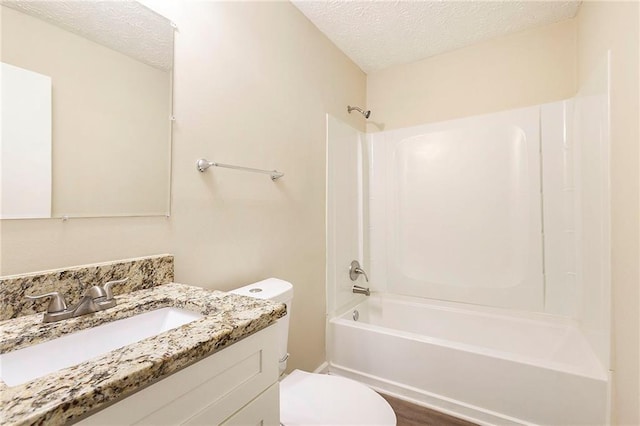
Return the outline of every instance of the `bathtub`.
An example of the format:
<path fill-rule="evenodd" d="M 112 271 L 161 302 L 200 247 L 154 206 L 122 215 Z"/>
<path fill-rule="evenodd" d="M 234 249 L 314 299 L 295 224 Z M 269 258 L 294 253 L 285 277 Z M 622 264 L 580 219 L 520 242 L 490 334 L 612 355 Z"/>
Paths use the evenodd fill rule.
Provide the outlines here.
<path fill-rule="evenodd" d="M 384 294 L 374 295 L 329 322 L 329 372 L 363 382 L 382 392 L 482 424 L 601 425 L 608 423 L 607 396 L 609 377 L 575 323 L 571 320 L 540 314 L 531 314 L 478 306 Z"/>

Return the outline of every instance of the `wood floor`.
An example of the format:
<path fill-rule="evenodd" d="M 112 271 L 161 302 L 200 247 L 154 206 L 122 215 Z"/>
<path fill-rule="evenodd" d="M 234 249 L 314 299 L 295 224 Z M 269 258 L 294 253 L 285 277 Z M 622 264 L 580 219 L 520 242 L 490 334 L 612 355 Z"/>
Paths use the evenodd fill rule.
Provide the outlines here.
<path fill-rule="evenodd" d="M 383 394 L 379 394 L 389 402 L 395 413 L 397 418 L 397 426 L 478 426 L 474 423 L 460 419 L 420 406 L 390 396 Z"/>

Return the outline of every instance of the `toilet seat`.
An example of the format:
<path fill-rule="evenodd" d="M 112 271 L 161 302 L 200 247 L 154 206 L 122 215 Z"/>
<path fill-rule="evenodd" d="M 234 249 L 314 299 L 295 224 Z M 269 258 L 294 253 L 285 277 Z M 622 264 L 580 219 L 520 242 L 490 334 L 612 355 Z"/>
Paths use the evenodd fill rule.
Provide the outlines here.
<path fill-rule="evenodd" d="M 309 373 L 295 370 L 280 382 L 280 408 L 281 424 L 287 426 L 312 425 L 372 425 L 396 426 L 396 416 L 389 404 L 378 394 L 363 384 L 342 377 Z"/>

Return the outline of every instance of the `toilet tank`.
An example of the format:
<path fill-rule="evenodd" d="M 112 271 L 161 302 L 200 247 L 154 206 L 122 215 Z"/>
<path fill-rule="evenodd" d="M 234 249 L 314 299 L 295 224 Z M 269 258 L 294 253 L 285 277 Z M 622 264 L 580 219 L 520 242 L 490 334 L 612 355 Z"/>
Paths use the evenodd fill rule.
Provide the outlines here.
<path fill-rule="evenodd" d="M 232 293 L 286 304 L 287 314 L 278 320 L 276 324 L 278 328 L 279 363 L 280 375 L 284 372 L 286 368 L 288 356 L 287 348 L 288 342 L 289 320 L 291 315 L 291 304 L 293 296 L 293 288 L 292 284 L 286 281 L 275 278 L 270 278 L 229 291 Z"/>

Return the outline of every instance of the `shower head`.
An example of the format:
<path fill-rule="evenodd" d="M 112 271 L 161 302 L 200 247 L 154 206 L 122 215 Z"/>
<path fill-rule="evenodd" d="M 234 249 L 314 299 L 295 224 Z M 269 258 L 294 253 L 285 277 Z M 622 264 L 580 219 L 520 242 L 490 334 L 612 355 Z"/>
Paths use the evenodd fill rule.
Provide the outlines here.
<path fill-rule="evenodd" d="M 348 113 L 350 113 L 354 110 L 355 110 L 359 112 L 367 119 L 370 117 L 371 113 L 371 111 L 370 110 L 366 110 L 366 111 L 356 106 L 348 106 Z"/>

